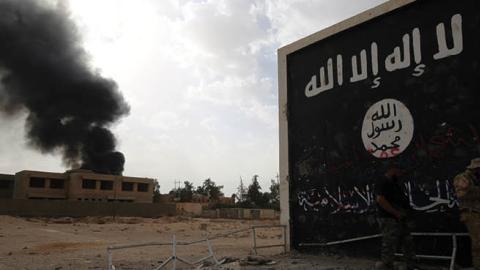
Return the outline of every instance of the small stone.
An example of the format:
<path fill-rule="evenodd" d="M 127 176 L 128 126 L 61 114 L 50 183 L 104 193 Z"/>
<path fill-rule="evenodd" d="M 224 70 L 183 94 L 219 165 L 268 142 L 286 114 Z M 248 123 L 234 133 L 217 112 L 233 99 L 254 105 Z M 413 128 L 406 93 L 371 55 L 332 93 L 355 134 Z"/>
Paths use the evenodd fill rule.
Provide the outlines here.
<path fill-rule="evenodd" d="M 101 224 L 106 224 L 106 221 L 102 219 L 99 219 L 97 222 L 97 224 L 103 225 Z"/>

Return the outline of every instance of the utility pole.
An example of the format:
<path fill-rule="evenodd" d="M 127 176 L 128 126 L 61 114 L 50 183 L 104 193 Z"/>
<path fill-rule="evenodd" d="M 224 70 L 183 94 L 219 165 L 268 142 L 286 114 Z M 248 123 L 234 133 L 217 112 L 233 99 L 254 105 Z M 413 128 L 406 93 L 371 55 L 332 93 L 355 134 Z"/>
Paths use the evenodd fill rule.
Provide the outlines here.
<path fill-rule="evenodd" d="M 181 181 L 174 180 L 174 189 L 177 190 L 181 188 Z"/>

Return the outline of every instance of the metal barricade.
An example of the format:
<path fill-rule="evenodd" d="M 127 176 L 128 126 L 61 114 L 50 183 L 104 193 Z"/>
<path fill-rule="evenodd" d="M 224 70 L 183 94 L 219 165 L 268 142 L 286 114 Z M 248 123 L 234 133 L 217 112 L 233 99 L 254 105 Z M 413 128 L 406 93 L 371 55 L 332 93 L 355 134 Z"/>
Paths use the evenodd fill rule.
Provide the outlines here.
<path fill-rule="evenodd" d="M 286 225 L 254 225 L 253 227 L 252 225 L 253 237 L 253 250 L 254 254 L 257 254 L 257 249 L 271 248 L 274 247 L 283 247 L 284 251 L 284 255 L 287 251 L 287 247 L 286 230 Z M 256 230 L 263 228 L 282 228 L 283 243 L 282 244 L 270 245 L 261 246 L 257 246 L 256 235 Z"/>
<path fill-rule="evenodd" d="M 218 266 L 219 262 L 214 255 L 210 240 L 209 238 L 205 239 L 199 240 L 192 242 L 180 242 L 176 240 L 176 236 L 174 234 L 171 242 L 152 242 L 137 244 L 123 245 L 109 246 L 107 249 L 107 258 L 108 262 L 107 269 L 110 270 L 115 270 L 115 267 L 113 263 L 113 251 L 115 250 L 135 248 L 139 247 L 152 246 L 159 246 L 172 245 L 172 255 L 163 262 L 158 266 L 153 269 L 158 270 L 164 268 L 168 263 L 172 262 L 172 269 L 176 270 L 176 264 L 177 260 L 191 266 L 194 266 L 212 258 L 215 264 Z M 184 245 L 188 245 L 202 242 L 206 242 L 208 246 L 208 255 L 196 261 L 192 262 L 178 256 L 177 253 L 177 246 Z"/>
<path fill-rule="evenodd" d="M 450 260 L 450 265 L 449 269 L 452 270 L 454 269 L 457 252 L 457 237 L 460 236 L 470 236 L 466 233 L 431 233 L 419 232 L 417 233 L 412 233 L 413 236 L 432 236 L 447 237 L 451 237 L 452 239 L 452 252 L 450 256 L 432 255 L 417 255 L 418 258 L 432 259 L 445 260 Z M 398 256 L 400 256 L 404 254 L 398 253 L 394 254 Z"/>
<path fill-rule="evenodd" d="M 464 236 L 469 237 L 468 233 L 443 233 L 421 232 L 410 233 L 414 236 L 423 236 L 446 237 L 451 237 L 452 241 L 452 251 L 450 256 L 436 255 L 415 255 L 419 258 L 429 259 L 448 260 L 450 261 L 449 269 L 452 270 L 454 269 L 457 252 L 457 237 Z M 300 243 L 299 246 L 310 247 L 323 247 L 341 244 L 346 243 L 355 242 L 369 239 L 378 238 L 382 236 L 382 234 L 374 234 L 376 235 L 365 236 L 348 239 L 328 242 L 324 243 Z M 404 255 L 400 253 L 394 254 L 398 256 Z"/>
<path fill-rule="evenodd" d="M 135 244 L 119 245 L 111 246 L 107 247 L 107 270 L 115 270 L 115 267 L 113 263 L 113 251 L 117 250 L 151 246 L 172 246 L 172 255 L 154 269 L 155 270 L 161 269 L 171 262 L 172 262 L 172 269 L 175 270 L 177 260 L 191 266 L 197 265 L 209 259 L 212 259 L 216 265 L 222 264 L 217 259 L 214 254 L 211 242 L 213 240 L 228 237 L 228 236 L 243 232 L 252 231 L 253 235 L 253 245 L 252 249 L 255 255 L 257 253 L 257 249 L 261 249 L 275 247 L 284 247 L 284 252 L 285 254 L 287 249 L 286 232 L 286 225 L 254 225 L 249 228 L 237 230 L 217 235 L 204 239 L 185 242 L 177 241 L 174 234 L 172 238 L 172 242 L 151 242 Z M 256 229 L 265 228 L 275 228 L 279 227 L 283 228 L 283 243 L 277 245 L 257 246 L 256 239 Z M 208 246 L 208 255 L 196 261 L 192 262 L 178 256 L 177 253 L 177 246 L 185 246 L 200 243 L 202 242 L 206 242 Z"/>

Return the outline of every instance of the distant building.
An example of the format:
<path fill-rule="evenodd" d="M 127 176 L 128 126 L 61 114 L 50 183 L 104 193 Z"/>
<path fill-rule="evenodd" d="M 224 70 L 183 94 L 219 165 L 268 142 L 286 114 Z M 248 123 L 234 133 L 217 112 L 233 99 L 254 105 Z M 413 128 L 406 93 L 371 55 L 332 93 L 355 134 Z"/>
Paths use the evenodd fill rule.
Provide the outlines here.
<path fill-rule="evenodd" d="M 79 201 L 124 202 L 130 202 L 151 203 L 152 199 L 154 186 L 153 179 L 114 175 L 98 174 L 88 170 L 77 169 L 79 170 L 71 170 L 64 173 L 58 173 L 35 171 L 21 171 L 15 174 L 15 182 L 13 196 L 14 199 L 38 199 Z"/>
<path fill-rule="evenodd" d="M 235 194 L 234 194 L 230 197 L 221 196 L 218 200 L 218 203 L 225 205 L 234 205 L 235 203 Z"/>
<path fill-rule="evenodd" d="M 196 203 L 200 203 L 207 204 L 209 203 L 209 197 L 201 194 L 195 193 L 192 196 L 192 202 Z"/>

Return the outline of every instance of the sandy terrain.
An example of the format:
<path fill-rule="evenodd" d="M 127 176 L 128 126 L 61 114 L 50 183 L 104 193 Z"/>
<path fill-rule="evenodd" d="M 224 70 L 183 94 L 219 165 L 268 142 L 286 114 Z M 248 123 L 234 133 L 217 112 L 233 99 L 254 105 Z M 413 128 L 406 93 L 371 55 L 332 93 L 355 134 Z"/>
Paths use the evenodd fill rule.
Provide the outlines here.
<path fill-rule="evenodd" d="M 0 216 L 0 269 L 106 269 L 107 259 L 106 247 L 111 245 L 141 243 L 154 241 L 170 242 L 174 233 L 178 241 L 187 241 L 203 239 L 208 235 L 214 235 L 250 227 L 254 224 L 276 224 L 278 221 L 256 221 L 211 219 L 197 219 L 182 217 L 167 217 L 156 219 L 126 218 L 84 218 L 80 219 L 62 218 L 57 219 L 23 218 Z M 113 261 L 118 269 L 150 269 L 171 255 L 171 246 L 155 246 L 113 251 Z M 252 234 L 248 232 L 242 232 L 230 237 L 219 239 L 212 242 L 215 255 L 220 259 L 225 256 L 245 257 L 250 254 L 252 246 Z M 207 255 L 208 250 L 206 243 L 201 243 L 187 246 L 181 246 L 177 248 L 178 255 L 188 260 L 193 261 Z M 279 244 L 282 240 L 281 228 L 271 228 L 257 231 L 259 245 Z M 265 255 L 278 254 L 282 252 L 281 247 L 260 251 Z"/>
<path fill-rule="evenodd" d="M 207 219 L 180 217 L 167 217 L 155 219 L 131 218 L 84 218 L 80 219 L 64 218 L 19 218 L 7 216 L 0 216 L 0 270 L 21 269 L 49 269 L 53 270 L 78 269 L 107 269 L 107 247 L 112 245 L 133 244 L 151 242 L 170 242 L 175 234 L 177 241 L 193 241 L 237 230 L 246 229 L 253 225 L 276 225 L 278 221 Z M 333 254 L 329 255 L 316 255 L 300 254 L 293 252 L 282 256 L 283 248 L 279 247 L 259 250 L 260 257 L 249 257 L 252 253 L 253 238 L 251 232 L 242 232 L 212 241 L 213 252 L 218 259 L 228 258 L 232 261 L 219 267 L 204 265 L 203 269 L 234 269 L 283 269 L 302 270 L 307 269 L 334 270 L 373 269 L 375 260 L 350 258 Z M 117 269 L 153 269 L 172 255 L 171 245 L 133 248 L 126 250 L 117 250 L 113 252 L 113 262 Z M 177 256 L 193 262 L 208 255 L 207 244 L 203 243 L 177 247 Z M 257 245 L 281 244 L 283 240 L 281 228 L 262 228 L 257 231 Z M 187 265 L 177 263 L 177 269 L 193 269 Z M 254 265 L 263 260 L 269 262 L 273 260 L 272 264 Z M 163 269 L 173 269 L 171 263 Z M 429 269 L 444 269 L 446 268 L 437 266 Z"/>

